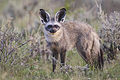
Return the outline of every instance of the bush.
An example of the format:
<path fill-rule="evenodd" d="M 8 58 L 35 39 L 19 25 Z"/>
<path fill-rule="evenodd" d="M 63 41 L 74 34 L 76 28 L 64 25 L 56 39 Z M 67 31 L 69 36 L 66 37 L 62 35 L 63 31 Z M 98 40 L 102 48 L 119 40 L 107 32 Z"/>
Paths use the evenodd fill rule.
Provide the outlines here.
<path fill-rule="evenodd" d="M 118 46 L 120 46 L 120 13 L 118 12 L 114 12 L 109 15 L 104 15 L 102 14 L 100 18 L 102 25 L 102 26 L 99 33 L 101 38 L 103 42 L 103 48 L 105 52 L 105 53 L 109 53 L 107 55 L 109 59 L 115 59 L 116 57 L 117 52 L 118 50 Z"/>

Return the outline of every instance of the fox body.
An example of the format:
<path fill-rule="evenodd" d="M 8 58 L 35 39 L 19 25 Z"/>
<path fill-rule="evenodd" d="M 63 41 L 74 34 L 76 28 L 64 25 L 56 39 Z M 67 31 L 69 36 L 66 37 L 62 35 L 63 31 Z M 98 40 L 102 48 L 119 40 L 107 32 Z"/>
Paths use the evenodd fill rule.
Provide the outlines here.
<path fill-rule="evenodd" d="M 40 10 L 40 14 L 41 20 L 44 25 L 44 32 L 45 38 L 47 42 L 48 46 L 52 52 L 52 56 L 56 59 L 53 59 L 53 72 L 55 71 L 56 65 L 56 60 L 58 59 L 58 55 L 60 55 L 61 63 L 61 67 L 65 65 L 65 59 L 66 51 L 70 50 L 74 48 L 76 48 L 81 57 L 85 60 L 86 63 L 96 67 L 101 68 L 103 67 L 103 57 L 102 50 L 100 48 L 100 39 L 99 37 L 90 25 L 81 22 L 75 21 L 64 22 L 66 11 L 66 9 L 64 8 L 61 9 L 56 13 L 55 18 L 50 18 L 50 16 L 45 10 L 41 9 Z"/>

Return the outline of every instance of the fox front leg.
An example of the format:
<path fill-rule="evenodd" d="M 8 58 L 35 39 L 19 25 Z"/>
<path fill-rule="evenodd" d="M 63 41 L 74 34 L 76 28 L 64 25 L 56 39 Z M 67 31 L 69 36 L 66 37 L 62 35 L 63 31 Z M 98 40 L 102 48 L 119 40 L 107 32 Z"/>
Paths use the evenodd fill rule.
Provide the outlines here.
<path fill-rule="evenodd" d="M 61 61 L 61 65 L 59 66 L 63 67 L 65 64 L 65 62 L 66 50 L 62 51 L 61 50 L 60 57 Z"/>
<path fill-rule="evenodd" d="M 53 68 L 53 72 L 55 72 L 56 66 L 57 61 L 56 63 L 57 59 L 58 61 L 58 54 L 57 50 L 53 50 L 52 53 L 53 51 L 52 57 L 53 55 L 52 64 Z"/>

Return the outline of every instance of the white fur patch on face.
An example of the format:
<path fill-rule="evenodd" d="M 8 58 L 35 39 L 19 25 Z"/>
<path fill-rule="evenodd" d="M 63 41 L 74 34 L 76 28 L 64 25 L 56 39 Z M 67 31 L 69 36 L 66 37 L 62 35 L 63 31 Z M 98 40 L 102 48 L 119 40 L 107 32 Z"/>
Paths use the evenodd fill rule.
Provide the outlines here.
<path fill-rule="evenodd" d="M 57 32 L 53 33 L 51 33 L 44 28 L 44 32 L 45 38 L 48 42 L 56 42 L 60 40 L 62 38 L 63 34 L 62 28 L 60 28 Z M 62 26 L 60 24 L 56 23 L 54 23 L 55 26 L 56 24 L 60 26 Z M 45 26 L 49 25 L 53 24 L 52 23 L 49 23 Z"/>

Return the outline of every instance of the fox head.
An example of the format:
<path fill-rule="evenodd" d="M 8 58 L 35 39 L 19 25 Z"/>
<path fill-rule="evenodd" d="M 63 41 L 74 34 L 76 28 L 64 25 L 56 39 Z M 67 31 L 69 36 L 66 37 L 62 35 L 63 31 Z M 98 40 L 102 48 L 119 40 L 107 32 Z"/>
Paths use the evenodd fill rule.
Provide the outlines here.
<path fill-rule="evenodd" d="M 51 42 L 58 41 L 60 38 L 62 34 L 62 28 L 63 28 L 61 24 L 62 23 L 65 21 L 66 10 L 67 9 L 63 8 L 61 9 L 56 13 L 54 17 L 50 17 L 50 14 L 43 9 L 40 9 L 40 12 L 39 12 L 42 24 L 44 25 L 44 34 L 47 41 Z"/>

